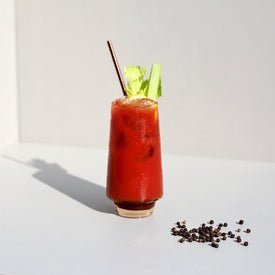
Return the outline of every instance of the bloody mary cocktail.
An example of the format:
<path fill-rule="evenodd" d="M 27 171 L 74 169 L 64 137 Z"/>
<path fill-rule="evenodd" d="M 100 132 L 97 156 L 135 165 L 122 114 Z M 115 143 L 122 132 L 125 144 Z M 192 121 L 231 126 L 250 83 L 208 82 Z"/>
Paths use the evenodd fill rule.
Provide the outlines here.
<path fill-rule="evenodd" d="M 163 192 L 162 179 L 161 149 L 160 142 L 158 111 L 158 106 L 156 102 L 150 99 L 142 97 L 134 97 L 119 99 L 112 103 L 109 149 L 107 185 L 107 196 L 115 203 L 118 214 L 127 217 L 143 217 L 148 216 L 153 212 L 153 208 L 156 200 L 162 197 Z"/>

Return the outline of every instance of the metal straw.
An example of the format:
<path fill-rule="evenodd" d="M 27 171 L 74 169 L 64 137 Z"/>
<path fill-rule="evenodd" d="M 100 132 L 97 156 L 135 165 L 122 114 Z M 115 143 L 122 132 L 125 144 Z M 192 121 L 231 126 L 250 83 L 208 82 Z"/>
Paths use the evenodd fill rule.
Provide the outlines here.
<path fill-rule="evenodd" d="M 109 48 L 112 59 L 116 70 L 116 72 L 118 76 L 121 87 L 124 95 L 127 96 L 126 91 L 126 89 L 122 74 L 119 66 L 115 52 L 112 44 L 111 40 L 109 40 L 108 39 L 107 44 Z"/>

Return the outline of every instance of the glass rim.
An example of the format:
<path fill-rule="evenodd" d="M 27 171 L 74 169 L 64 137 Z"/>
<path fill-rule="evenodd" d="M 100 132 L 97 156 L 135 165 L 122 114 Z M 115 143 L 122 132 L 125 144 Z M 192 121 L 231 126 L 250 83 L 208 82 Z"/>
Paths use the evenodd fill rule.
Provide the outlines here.
<path fill-rule="evenodd" d="M 150 108 L 155 106 L 158 105 L 158 102 L 146 97 L 140 99 L 146 99 L 150 101 L 152 103 L 148 105 L 146 105 L 136 104 L 136 105 L 128 103 L 123 104 L 122 101 L 128 98 L 126 97 L 128 96 L 122 96 L 124 97 L 120 97 L 112 101 L 112 105 L 115 105 L 119 107 L 130 108 Z"/>

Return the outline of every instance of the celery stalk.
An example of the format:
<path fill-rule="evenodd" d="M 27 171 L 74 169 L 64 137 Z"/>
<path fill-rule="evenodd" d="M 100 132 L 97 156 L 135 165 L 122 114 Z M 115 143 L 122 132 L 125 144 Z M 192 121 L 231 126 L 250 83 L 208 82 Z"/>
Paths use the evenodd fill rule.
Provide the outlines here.
<path fill-rule="evenodd" d="M 148 89 L 146 92 L 146 96 L 149 98 L 154 100 L 155 102 L 161 95 L 161 74 L 162 64 L 153 64 L 151 70 L 149 78 Z"/>

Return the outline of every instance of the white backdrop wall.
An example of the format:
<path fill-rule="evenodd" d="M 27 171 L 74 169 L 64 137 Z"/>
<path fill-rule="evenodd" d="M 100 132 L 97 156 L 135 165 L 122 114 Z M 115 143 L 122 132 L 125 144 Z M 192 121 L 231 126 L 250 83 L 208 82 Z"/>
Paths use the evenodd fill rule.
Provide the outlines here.
<path fill-rule="evenodd" d="M 240 0 L 228 1 L 212 0 L 206 1 L 164 0 L 138 1 L 119 0 L 115 1 L 97 0 L 19 0 L 17 4 L 17 29 L 18 49 L 21 140 L 28 141 L 87 146 L 107 148 L 109 133 L 110 102 L 122 94 L 105 41 L 111 39 L 114 44 L 121 66 L 138 65 L 150 67 L 152 63 L 163 63 L 162 81 L 163 87 L 163 96 L 159 101 L 162 142 L 163 152 L 255 160 L 275 160 L 275 91 L 275 57 L 274 52 L 275 0 Z"/>
<path fill-rule="evenodd" d="M 15 142 L 18 140 L 18 134 L 17 103 L 16 74 L 16 61 L 15 38 L 15 12 L 14 10 L 15 6 L 14 1 L 6 0 L 1 0 L 0 3 L 0 148 L 6 146 Z"/>

